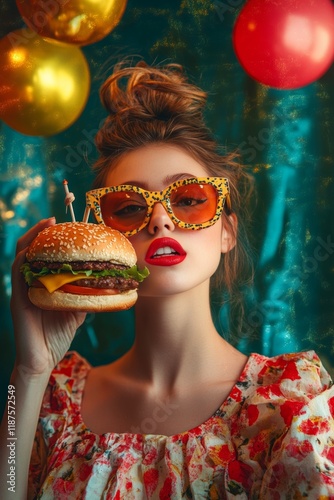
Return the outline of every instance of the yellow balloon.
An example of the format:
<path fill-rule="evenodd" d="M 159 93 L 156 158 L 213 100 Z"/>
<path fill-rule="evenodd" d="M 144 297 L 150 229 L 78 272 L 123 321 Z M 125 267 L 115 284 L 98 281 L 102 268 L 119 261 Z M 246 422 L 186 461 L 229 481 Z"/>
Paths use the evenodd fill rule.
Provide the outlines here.
<path fill-rule="evenodd" d="M 57 41 L 81 46 L 95 43 L 103 38 L 112 31 L 118 23 L 124 13 L 126 6 L 126 0 L 16 0 L 17 5 L 21 15 L 29 28 L 35 31 L 41 36 L 49 38 Z"/>
<path fill-rule="evenodd" d="M 85 57 L 80 48 L 62 44 L 51 44 L 46 41 L 29 29 L 21 29 L 10 33 L 0 40 L 0 119 L 15 130 L 26 135 L 39 136 L 47 136 L 56 134 L 68 128 L 78 117 L 85 107 L 90 92 L 90 74 L 88 64 Z"/>

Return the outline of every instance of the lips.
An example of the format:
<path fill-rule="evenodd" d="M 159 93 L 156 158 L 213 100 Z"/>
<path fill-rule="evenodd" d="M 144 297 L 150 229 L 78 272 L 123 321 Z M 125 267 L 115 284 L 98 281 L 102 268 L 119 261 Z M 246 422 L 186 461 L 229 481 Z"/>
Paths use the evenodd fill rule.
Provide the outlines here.
<path fill-rule="evenodd" d="M 159 238 L 154 240 L 148 249 L 145 257 L 145 261 L 150 265 L 167 266 L 172 266 L 181 263 L 186 257 L 186 252 L 179 243 L 175 240 L 171 238 Z"/>

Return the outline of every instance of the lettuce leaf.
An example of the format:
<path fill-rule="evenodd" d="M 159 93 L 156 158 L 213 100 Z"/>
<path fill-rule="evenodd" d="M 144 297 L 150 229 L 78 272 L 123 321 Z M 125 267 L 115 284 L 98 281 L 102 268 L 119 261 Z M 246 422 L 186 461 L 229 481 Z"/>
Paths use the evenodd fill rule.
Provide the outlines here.
<path fill-rule="evenodd" d="M 139 282 L 141 282 L 149 275 L 149 271 L 147 267 L 141 270 L 138 269 L 137 265 L 135 265 L 130 268 L 122 270 L 117 269 L 105 270 L 101 271 L 85 270 L 75 271 L 70 264 L 66 263 L 63 264 L 62 267 L 56 270 L 50 270 L 46 267 L 44 267 L 38 272 L 32 271 L 28 262 L 26 262 L 21 266 L 20 270 L 24 275 L 25 280 L 30 287 L 34 280 L 42 276 L 50 274 L 70 273 L 74 275 L 85 275 L 88 277 L 95 277 L 108 276 L 130 278 L 134 279 Z"/>

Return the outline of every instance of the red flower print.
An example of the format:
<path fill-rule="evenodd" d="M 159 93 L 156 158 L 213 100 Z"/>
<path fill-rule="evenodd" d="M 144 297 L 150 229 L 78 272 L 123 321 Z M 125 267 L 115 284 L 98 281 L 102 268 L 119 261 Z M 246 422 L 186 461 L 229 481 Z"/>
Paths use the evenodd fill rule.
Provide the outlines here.
<path fill-rule="evenodd" d="M 295 415 L 298 415 L 301 409 L 305 404 L 305 402 L 301 401 L 302 402 L 294 401 L 287 401 L 281 405 L 280 408 L 280 412 L 283 419 L 286 425 L 286 426 L 290 426 L 292 420 Z"/>
<path fill-rule="evenodd" d="M 71 363 L 66 366 L 63 365 L 63 363 L 60 370 L 55 369 L 56 374 L 57 372 L 61 374 L 61 375 L 65 375 L 69 377 L 72 377 L 73 373 L 73 367 L 72 363 Z"/>
<path fill-rule="evenodd" d="M 274 384 L 267 386 L 263 387 L 259 387 L 257 391 L 259 395 L 260 395 L 265 399 L 271 399 L 273 395 L 276 396 L 282 396 L 282 393 L 278 384 Z"/>
<path fill-rule="evenodd" d="M 299 425 L 298 430 L 303 433 L 306 434 L 311 435 L 315 435 L 327 432 L 330 430 L 330 424 L 327 419 L 317 416 L 319 417 L 312 417 L 304 421 Z"/>
<path fill-rule="evenodd" d="M 286 360 L 283 358 L 278 358 L 275 360 L 270 360 L 270 363 L 266 364 L 259 373 L 259 378 L 277 373 L 280 369 L 283 369 L 286 364 Z"/>
<path fill-rule="evenodd" d="M 201 435 L 203 431 L 201 427 L 203 426 L 198 426 L 191 430 L 191 434 L 194 435 Z"/>
<path fill-rule="evenodd" d="M 325 457 L 334 464 L 334 441 L 330 441 L 329 444 L 329 446 L 325 448 L 323 455 Z M 333 476 L 333 480 L 334 482 L 334 478 Z"/>
<path fill-rule="evenodd" d="M 282 379 L 287 379 L 292 380 L 292 381 L 301 379 L 301 378 L 298 372 L 297 367 L 295 362 L 289 362 L 284 370 L 284 371 L 282 375 Z"/>
<path fill-rule="evenodd" d="M 300 441 L 296 438 L 291 438 L 291 439 L 286 448 L 288 455 L 295 458 L 299 461 L 303 460 L 307 455 L 313 451 L 313 447 L 311 443 L 307 440 Z"/>
<path fill-rule="evenodd" d="M 235 386 L 230 393 L 229 397 L 237 402 L 240 402 L 242 399 L 242 391 L 236 386 Z"/>
<path fill-rule="evenodd" d="M 220 459 L 223 463 L 226 463 L 232 459 L 232 456 L 233 458 L 235 454 L 230 449 L 229 445 L 227 444 L 219 447 L 218 455 Z"/>
<path fill-rule="evenodd" d="M 228 466 L 228 472 L 230 479 L 241 484 L 246 489 L 249 487 L 253 470 L 250 466 L 241 462 L 234 460 Z"/>
<path fill-rule="evenodd" d="M 79 456 L 83 457 L 87 456 L 91 452 L 96 440 L 95 436 L 92 434 L 86 434 L 86 435 L 77 440 L 74 444 L 75 450 L 75 454 Z"/>
<path fill-rule="evenodd" d="M 84 463 L 82 463 L 79 470 L 78 475 L 79 480 L 81 481 L 85 481 L 90 475 L 93 467 L 92 464 Z"/>
<path fill-rule="evenodd" d="M 61 494 L 68 494 L 70 495 L 73 491 L 75 487 L 75 483 L 70 477 L 67 481 L 67 479 L 59 478 L 55 478 L 55 479 L 52 486 L 56 498 L 62 498 Z"/>
<path fill-rule="evenodd" d="M 258 418 L 259 415 L 259 411 L 257 405 L 250 405 L 249 404 L 247 414 L 248 412 L 248 421 L 250 426 L 254 424 Z"/>
<path fill-rule="evenodd" d="M 331 414 L 334 419 L 334 397 L 333 397 L 329 399 L 328 404 L 330 411 Z"/>
<path fill-rule="evenodd" d="M 144 472 L 143 477 L 144 484 L 146 489 L 146 491 L 149 497 L 153 495 L 156 489 L 158 482 L 159 477 L 159 473 L 157 469 L 152 468 Z"/>
<path fill-rule="evenodd" d="M 172 492 L 172 479 L 171 477 L 167 477 L 159 494 L 159 499 L 162 500 L 166 500 L 171 498 Z"/>
<path fill-rule="evenodd" d="M 334 486 L 334 479 L 333 475 L 329 473 L 330 474 L 321 473 L 321 478 L 324 483 L 330 486 Z M 326 497 L 326 500 L 329 498 L 329 500 L 334 500 L 334 496 L 330 496 L 332 497 Z"/>
<path fill-rule="evenodd" d="M 210 451 L 210 457 L 214 464 L 216 465 L 220 465 L 225 466 L 233 459 L 235 455 L 233 451 L 231 451 L 229 446 L 230 445 L 226 444 L 225 445 L 215 446 L 214 445 Z"/>
<path fill-rule="evenodd" d="M 249 454 L 250 458 L 254 460 L 254 459 L 260 462 L 262 453 L 268 451 L 268 436 L 267 438 L 268 432 L 264 431 L 261 433 L 249 442 Z"/>
<path fill-rule="evenodd" d="M 152 447 L 151 447 L 143 459 L 143 464 L 146 465 L 154 464 L 156 460 L 157 456 L 158 453 L 156 448 Z"/>

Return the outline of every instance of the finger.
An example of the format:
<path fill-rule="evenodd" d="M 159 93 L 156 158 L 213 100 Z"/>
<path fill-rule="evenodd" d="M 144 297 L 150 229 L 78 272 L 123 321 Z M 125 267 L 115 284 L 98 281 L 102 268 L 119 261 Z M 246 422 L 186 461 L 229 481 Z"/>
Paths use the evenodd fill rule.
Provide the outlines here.
<path fill-rule="evenodd" d="M 40 231 L 49 226 L 55 224 L 55 217 L 42 220 L 26 232 L 17 242 L 16 257 L 12 265 L 12 291 L 11 308 L 15 307 L 15 304 L 19 303 L 31 306 L 27 293 L 28 288 L 25 282 L 24 277 L 20 270 L 26 259 L 26 254 L 30 244 Z"/>
<path fill-rule="evenodd" d="M 21 301 L 27 304 L 30 302 L 27 295 L 27 290 L 28 288 L 25 282 L 24 277 L 19 268 L 24 264 L 26 252 L 28 247 L 26 247 L 18 253 L 13 263 L 12 268 L 12 298 L 11 302 L 13 307 L 14 302 Z"/>
<path fill-rule="evenodd" d="M 20 268 L 23 263 L 24 265 L 24 263 L 26 259 L 26 254 L 28 250 L 29 246 L 25 247 L 17 253 L 14 261 L 12 265 L 12 270 L 15 271 Z"/>
<path fill-rule="evenodd" d="M 52 218 L 44 219 L 42 220 L 35 225 L 26 232 L 17 242 L 16 250 L 16 254 L 20 253 L 21 251 L 30 245 L 30 244 L 40 231 L 41 231 L 45 228 L 55 224 L 56 222 L 55 217 L 50 217 Z"/>

